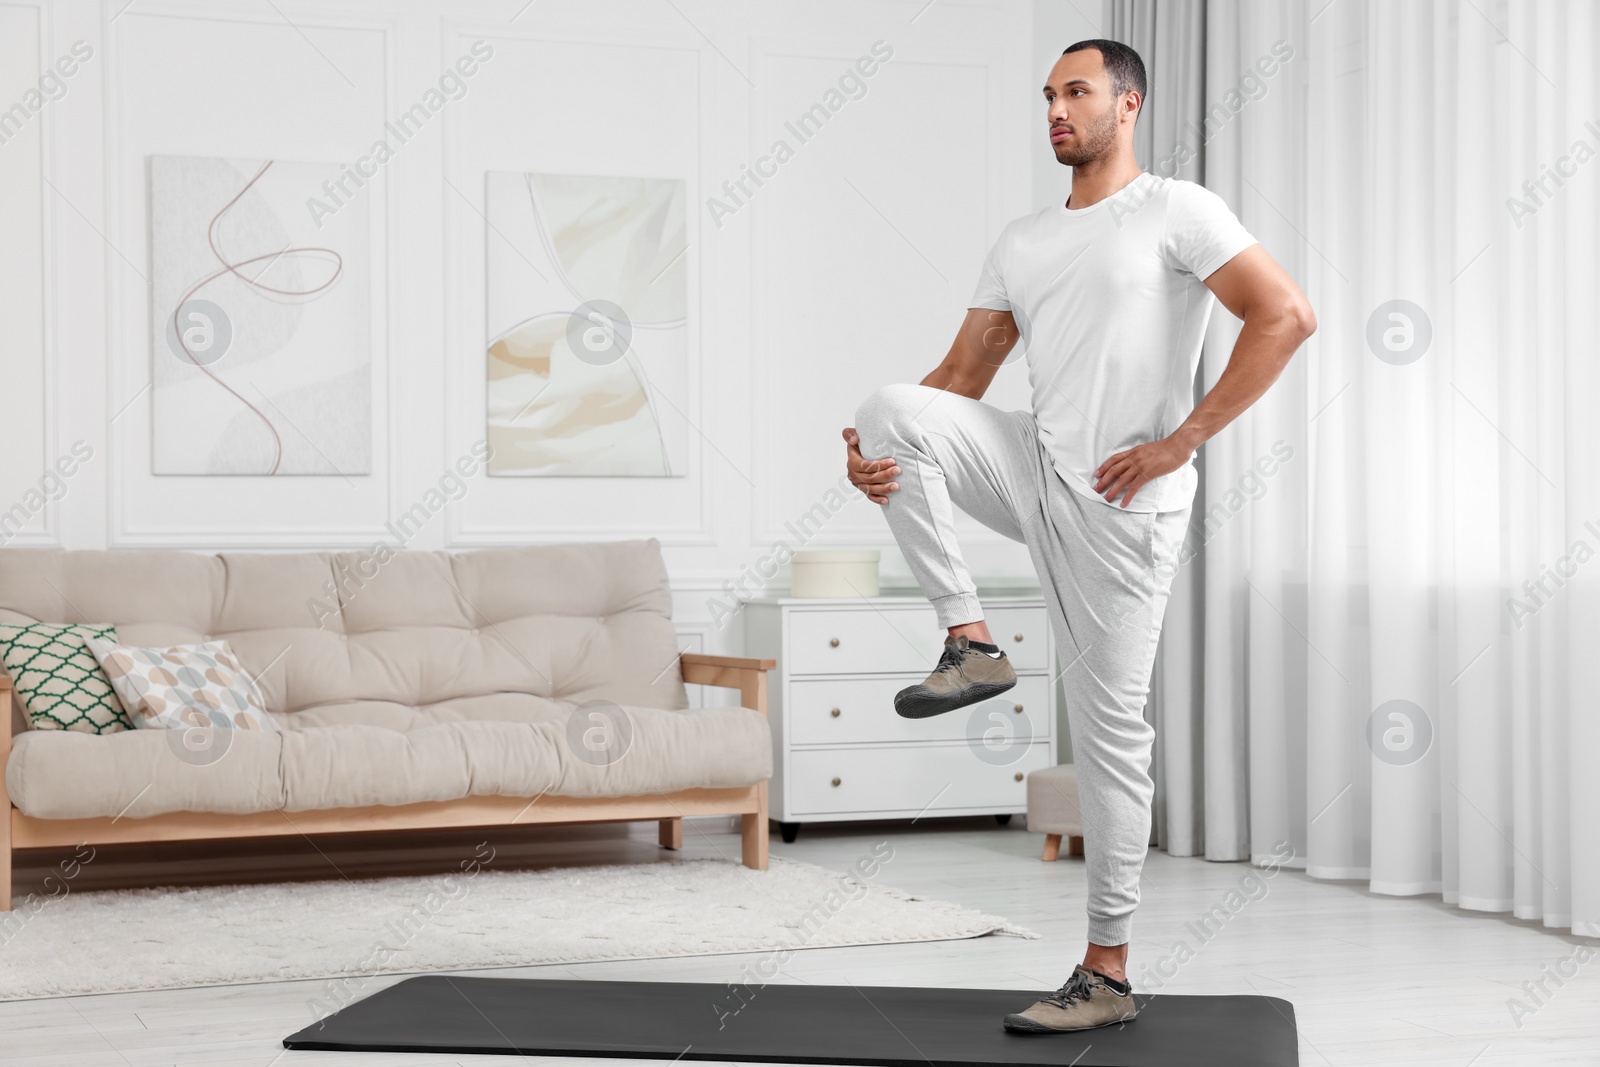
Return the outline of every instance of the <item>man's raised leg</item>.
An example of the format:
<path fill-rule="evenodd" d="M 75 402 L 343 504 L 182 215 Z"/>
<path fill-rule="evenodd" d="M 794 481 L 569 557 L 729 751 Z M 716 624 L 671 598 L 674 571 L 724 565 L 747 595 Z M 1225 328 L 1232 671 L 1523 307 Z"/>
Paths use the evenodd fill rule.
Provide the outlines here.
<path fill-rule="evenodd" d="M 956 507 L 1013 540 L 1023 541 L 1022 525 L 1039 510 L 1039 446 L 1032 414 L 1021 411 L 1006 412 L 965 396 L 920 385 L 889 385 L 872 394 L 858 408 L 856 426 L 862 456 L 869 460 L 892 459 L 901 471 L 883 506 L 890 528 L 909 566 L 949 636 L 937 667 L 924 682 L 901 691 L 896 698 L 896 711 L 912 719 L 939 714 L 985 699 L 1011 688 L 1016 678 L 1004 653 L 992 642 L 973 583 L 956 539 L 954 520 Z"/>
<path fill-rule="evenodd" d="M 1021 411 L 1006 412 L 967 397 L 921 385 L 897 384 L 878 389 L 857 408 L 856 424 L 862 455 L 868 459 L 891 458 L 900 466 L 899 487 L 883 506 L 888 523 L 918 583 L 934 607 L 941 627 L 953 627 L 983 619 L 974 584 L 957 545 L 954 517 L 956 507 L 1012 540 L 1023 541 L 1022 522 L 1039 510 L 1038 441 L 1032 415 Z"/>

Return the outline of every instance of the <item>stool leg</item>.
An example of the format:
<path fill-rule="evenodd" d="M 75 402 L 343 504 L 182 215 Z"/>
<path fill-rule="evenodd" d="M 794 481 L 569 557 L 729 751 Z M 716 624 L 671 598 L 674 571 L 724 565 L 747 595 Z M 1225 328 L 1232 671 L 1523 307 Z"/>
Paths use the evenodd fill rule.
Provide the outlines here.
<path fill-rule="evenodd" d="M 1058 858 L 1062 835 L 1056 834 L 1050 834 L 1046 836 L 1042 857 L 1042 862 L 1053 862 Z"/>
<path fill-rule="evenodd" d="M 1084 854 L 1084 840 L 1082 836 L 1070 836 L 1068 843 L 1068 855 L 1071 857 L 1082 857 Z"/>

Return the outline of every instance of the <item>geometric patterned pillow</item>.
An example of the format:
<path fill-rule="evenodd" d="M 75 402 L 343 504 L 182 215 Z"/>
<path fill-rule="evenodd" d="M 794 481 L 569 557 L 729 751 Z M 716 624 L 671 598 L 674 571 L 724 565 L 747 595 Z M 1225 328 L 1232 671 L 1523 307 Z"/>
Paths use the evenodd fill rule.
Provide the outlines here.
<path fill-rule="evenodd" d="M 32 729 L 63 730 L 105 735 L 133 728 L 133 723 L 86 643 L 86 639 L 115 639 L 115 626 L 34 623 L 30 624 L 0 624 L 0 659 L 24 703 Z"/>
<path fill-rule="evenodd" d="M 89 638 L 88 645 L 138 729 L 186 729 L 198 726 L 278 732 L 279 728 L 267 711 L 263 696 L 253 679 L 244 671 L 226 640 L 160 648 L 123 647 L 102 638 Z"/>

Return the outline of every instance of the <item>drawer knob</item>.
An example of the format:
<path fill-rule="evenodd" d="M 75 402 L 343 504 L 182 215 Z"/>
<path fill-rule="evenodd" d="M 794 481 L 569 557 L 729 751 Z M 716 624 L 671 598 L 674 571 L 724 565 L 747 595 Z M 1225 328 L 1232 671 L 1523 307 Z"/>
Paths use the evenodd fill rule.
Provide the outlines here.
<path fill-rule="evenodd" d="M 836 707 L 831 709 L 830 716 L 836 718 L 841 715 L 841 709 Z"/>
<path fill-rule="evenodd" d="M 830 647 L 839 647 L 841 641 L 836 637 L 829 640 Z"/>
<path fill-rule="evenodd" d="M 1024 780 L 1024 776 L 1022 772 L 1017 772 L 1014 776 L 1014 780 L 1018 782 L 1022 782 Z"/>
<path fill-rule="evenodd" d="M 1024 636 L 1021 632 L 1014 634 L 1014 641 L 1019 643 L 1024 640 Z"/>
<path fill-rule="evenodd" d="M 1021 714 L 1024 710 L 1024 706 L 1021 704 L 1016 704 L 1014 707 L 1014 713 Z"/>
<path fill-rule="evenodd" d="M 842 784 L 842 780 L 838 777 L 834 777 L 831 782 L 832 786 L 837 787 Z"/>

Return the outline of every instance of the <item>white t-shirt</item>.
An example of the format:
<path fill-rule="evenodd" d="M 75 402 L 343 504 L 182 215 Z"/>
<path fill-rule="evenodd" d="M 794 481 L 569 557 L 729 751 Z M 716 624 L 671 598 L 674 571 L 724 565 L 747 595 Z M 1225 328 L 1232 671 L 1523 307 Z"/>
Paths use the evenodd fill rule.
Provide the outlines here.
<path fill-rule="evenodd" d="M 1170 435 L 1192 412 L 1195 376 L 1214 299 L 1203 280 L 1256 241 L 1218 195 L 1196 183 L 1143 173 L 1116 193 L 1081 210 L 1057 204 L 1007 223 L 985 262 L 970 307 L 1011 310 L 1023 334 L 1034 415 L 1055 469 L 1070 487 L 1109 506 L 1119 506 L 1095 492 L 1095 470 L 1114 453 Z M 1167 511 L 1191 504 L 1198 478 L 1191 458 L 1183 467 L 1140 488 L 1128 511 Z"/>

